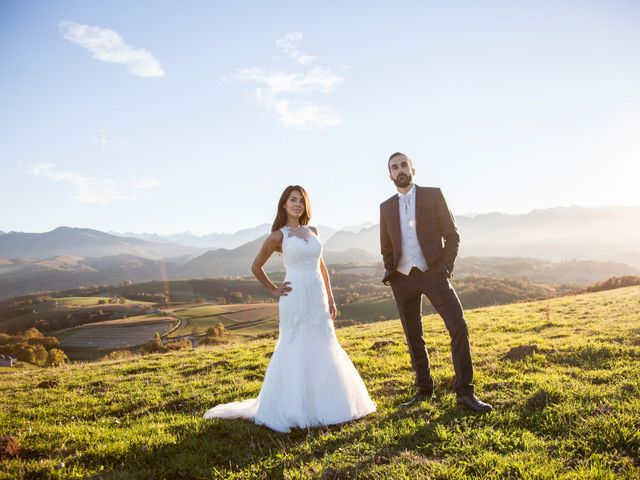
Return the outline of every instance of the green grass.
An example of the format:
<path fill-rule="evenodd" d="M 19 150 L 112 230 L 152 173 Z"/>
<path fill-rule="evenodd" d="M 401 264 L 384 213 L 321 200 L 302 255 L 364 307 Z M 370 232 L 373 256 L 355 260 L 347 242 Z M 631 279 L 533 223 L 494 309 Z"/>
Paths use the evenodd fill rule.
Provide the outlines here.
<path fill-rule="evenodd" d="M 255 323 L 235 329 L 229 330 L 228 328 L 227 332 L 244 336 L 251 336 L 251 337 L 262 334 L 272 332 L 277 332 L 279 327 L 279 322 L 277 318 L 267 318 L 257 323 Z"/>
<path fill-rule="evenodd" d="M 43 367 L 36 365 L 20 361 L 12 367 L 6 366 L 0 366 L 0 374 L 5 373 L 15 373 L 16 371 L 29 370 L 39 369 Z"/>
<path fill-rule="evenodd" d="M 230 318 L 226 318 L 227 315 L 233 316 L 233 312 L 240 310 L 248 310 L 260 308 L 260 305 L 246 304 L 232 304 L 230 305 L 209 305 L 190 307 L 183 309 L 174 310 L 172 313 L 181 318 L 186 320 L 186 324 L 170 334 L 170 338 L 191 334 L 194 330 L 198 333 L 206 331 L 209 327 L 214 326 L 218 323 L 222 323 L 227 328 L 234 327 L 234 332 L 240 335 L 236 339 L 246 339 L 247 336 L 251 337 L 259 334 L 278 330 L 278 321 L 271 315 L 266 316 L 263 322 L 254 325 L 250 324 L 240 327 L 239 323 Z"/>
<path fill-rule="evenodd" d="M 225 323 L 220 315 L 228 311 L 225 306 L 211 305 L 206 305 L 175 310 L 171 313 L 187 321 L 185 325 L 180 327 L 169 335 L 171 338 L 191 334 L 194 330 L 198 333 L 206 331 L 209 327 L 214 326 L 219 322 Z"/>
<path fill-rule="evenodd" d="M 377 321 L 381 315 L 388 319 L 398 317 L 397 308 L 393 298 L 383 297 L 368 298 L 351 303 L 338 306 L 340 313 L 338 320 L 344 320 L 348 319 L 365 322 L 373 321 Z"/>
<path fill-rule="evenodd" d="M 75 365 L 0 375 L 0 389 L 7 393 L 0 406 L 0 432 L 14 435 L 24 448 L 19 458 L 0 460 L 0 478 L 102 478 L 106 479 L 153 478 L 387 478 L 580 479 L 639 478 L 640 434 L 640 287 L 467 311 L 476 369 L 475 383 L 480 396 L 497 408 L 489 415 L 475 415 L 455 405 L 448 336 L 439 317 L 425 316 L 425 333 L 437 386 L 433 400 L 403 411 L 397 405 L 408 398 L 413 377 L 399 321 L 395 320 L 337 330 L 340 341 L 355 363 L 379 408 L 377 412 L 361 420 L 343 425 L 279 434 L 244 420 L 202 420 L 201 415 L 212 405 L 257 396 L 275 340 L 262 340 L 95 364 Z M 516 346 L 532 354 L 516 359 L 505 356 Z M 53 388 L 36 388 L 44 379 L 58 382 Z M 379 339 L 395 342 L 379 349 L 370 348 Z"/>

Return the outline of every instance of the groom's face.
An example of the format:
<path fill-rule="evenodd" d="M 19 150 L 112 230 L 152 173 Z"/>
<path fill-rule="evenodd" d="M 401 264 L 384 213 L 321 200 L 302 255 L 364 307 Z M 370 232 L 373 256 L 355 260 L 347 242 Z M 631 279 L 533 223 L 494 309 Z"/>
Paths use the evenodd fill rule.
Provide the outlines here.
<path fill-rule="evenodd" d="M 389 160 L 389 166 L 390 178 L 397 187 L 404 188 L 411 184 L 413 175 L 415 175 L 415 171 L 413 167 L 410 159 L 403 155 L 398 155 Z"/>

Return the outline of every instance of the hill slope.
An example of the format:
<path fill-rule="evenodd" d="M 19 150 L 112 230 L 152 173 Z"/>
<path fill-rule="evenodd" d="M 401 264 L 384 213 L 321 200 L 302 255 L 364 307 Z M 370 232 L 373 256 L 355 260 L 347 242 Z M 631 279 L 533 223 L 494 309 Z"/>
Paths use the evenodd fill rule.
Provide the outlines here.
<path fill-rule="evenodd" d="M 480 417 L 456 406 L 451 386 L 452 370 L 446 332 L 440 318 L 425 316 L 425 326 L 437 387 L 433 400 L 407 410 L 397 408 L 409 395 L 412 376 L 401 327 L 396 320 L 338 330 L 342 345 L 350 355 L 378 405 L 378 412 L 357 422 L 332 427 L 279 434 L 242 420 L 206 421 L 199 418 L 209 406 L 257 395 L 275 340 L 260 340 L 244 344 L 93 364 L 0 375 L 0 389 L 14 393 L 0 407 L 0 431 L 15 436 L 24 448 L 19 458 L 0 462 L 0 478 L 54 477 L 145 478 L 466 478 L 639 478 L 640 412 L 640 286 L 545 301 L 479 309 L 467 312 L 476 367 L 475 384 L 481 397 L 497 408 L 492 414 Z M 393 343 L 374 350 L 373 343 L 387 339 Z M 45 380 L 50 388 L 37 388 Z"/>

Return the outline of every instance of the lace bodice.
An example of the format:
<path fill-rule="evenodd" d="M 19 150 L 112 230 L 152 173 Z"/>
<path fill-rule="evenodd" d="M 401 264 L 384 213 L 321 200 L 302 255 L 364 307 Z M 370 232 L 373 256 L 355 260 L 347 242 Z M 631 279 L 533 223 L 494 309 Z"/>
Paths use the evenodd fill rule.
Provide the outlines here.
<path fill-rule="evenodd" d="M 319 269 L 319 260 L 322 254 L 322 245 L 318 237 L 306 226 L 292 228 L 284 226 L 281 230 L 283 234 L 282 248 L 283 256 L 283 261 L 288 274 L 295 270 L 312 270 Z"/>

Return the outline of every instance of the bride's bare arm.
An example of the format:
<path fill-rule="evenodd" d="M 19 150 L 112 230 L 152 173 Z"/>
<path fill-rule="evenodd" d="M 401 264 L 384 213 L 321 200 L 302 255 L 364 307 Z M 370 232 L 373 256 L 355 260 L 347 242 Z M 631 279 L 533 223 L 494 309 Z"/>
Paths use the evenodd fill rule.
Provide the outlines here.
<path fill-rule="evenodd" d="M 274 231 L 266 239 L 254 260 L 251 267 L 251 271 L 259 282 L 274 296 L 285 296 L 291 291 L 290 282 L 284 282 L 282 285 L 278 286 L 273 283 L 266 274 L 263 268 L 264 265 L 275 251 L 282 243 L 283 235 L 281 231 Z"/>

